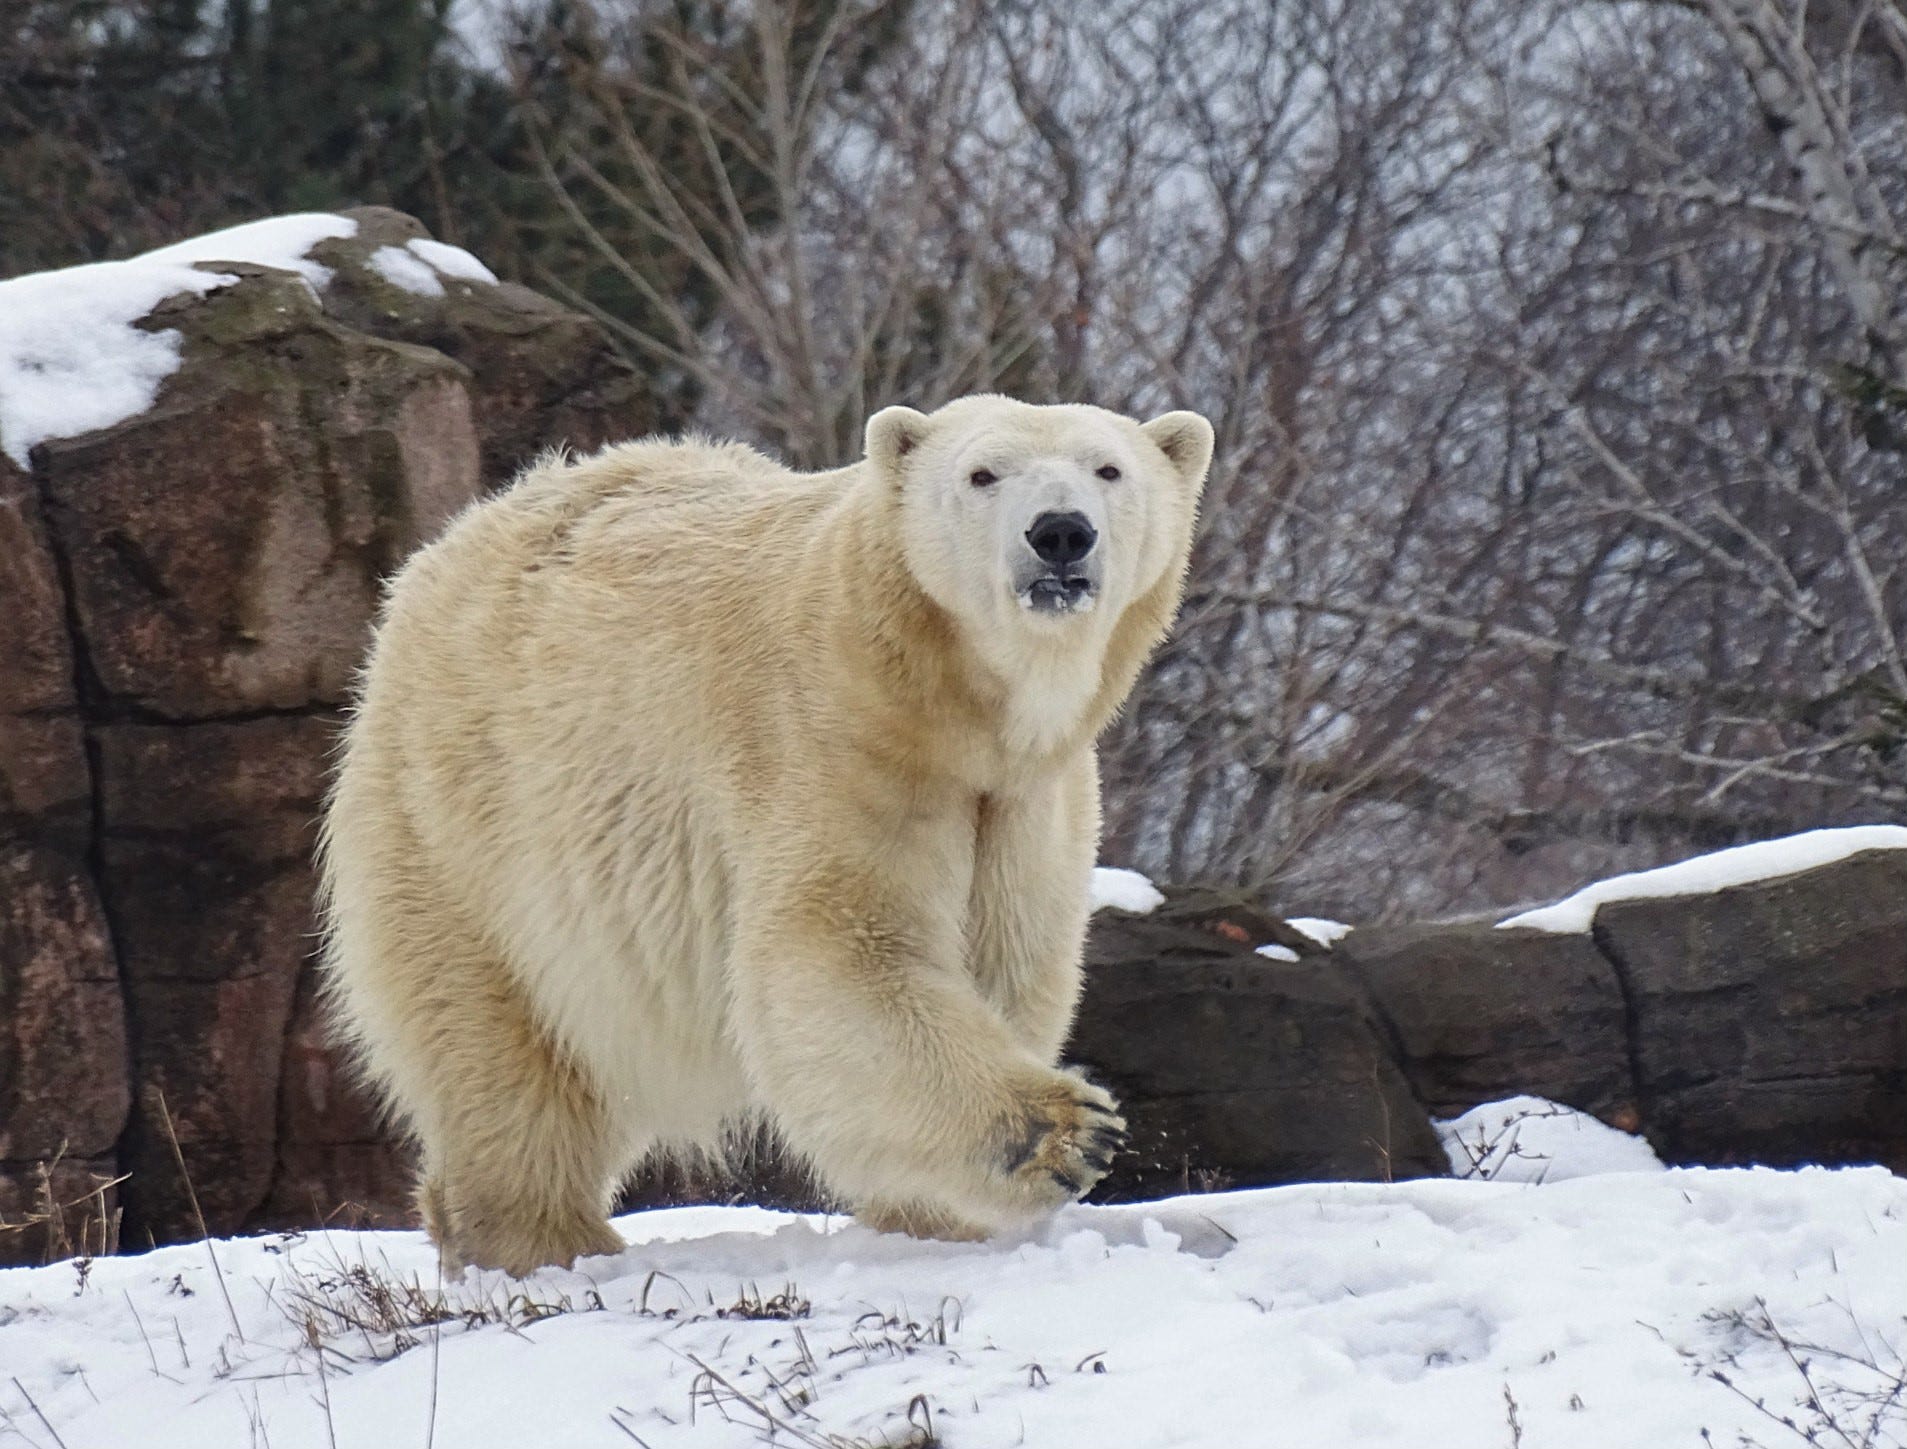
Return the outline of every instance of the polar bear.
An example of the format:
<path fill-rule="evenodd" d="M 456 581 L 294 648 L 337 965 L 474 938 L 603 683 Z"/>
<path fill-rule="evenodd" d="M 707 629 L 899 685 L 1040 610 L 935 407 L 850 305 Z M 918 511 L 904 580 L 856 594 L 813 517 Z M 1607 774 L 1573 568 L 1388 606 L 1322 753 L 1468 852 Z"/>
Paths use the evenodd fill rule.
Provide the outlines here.
<path fill-rule="evenodd" d="M 876 1228 L 976 1239 L 1064 1204 L 1103 1176 L 1125 1126 L 1109 1094 L 1056 1064 L 1076 1005 L 1099 818 L 1094 742 L 1176 613 L 1214 434 L 1200 415 L 1173 411 L 1144 424 L 1097 408 L 973 396 L 928 413 L 890 406 L 868 421 L 862 462 L 801 475 L 740 444 L 644 441 L 538 464 L 414 557 L 391 584 L 328 805 L 322 852 L 327 996 L 364 1069 L 421 1147 L 420 1214 L 447 1261 L 523 1272 L 624 1248 L 606 1217 L 616 1186 L 647 1153 L 708 1149 L 739 1121 L 766 1120 L 830 1191 Z"/>

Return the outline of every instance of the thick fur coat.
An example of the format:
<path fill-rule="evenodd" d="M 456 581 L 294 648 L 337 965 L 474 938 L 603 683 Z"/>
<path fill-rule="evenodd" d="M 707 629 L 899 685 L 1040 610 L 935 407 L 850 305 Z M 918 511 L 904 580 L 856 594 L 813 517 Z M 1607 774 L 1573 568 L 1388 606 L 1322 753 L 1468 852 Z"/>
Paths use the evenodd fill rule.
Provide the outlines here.
<path fill-rule="evenodd" d="M 976 397 L 928 414 L 890 407 L 868 423 L 866 460 L 835 472 L 800 475 L 739 444 L 640 442 L 541 465 L 463 516 L 394 579 L 342 755 L 323 842 L 329 998 L 367 1073 L 421 1145 L 423 1218 L 448 1260 L 522 1272 L 623 1246 L 605 1218 L 616 1184 L 649 1152 L 712 1147 L 737 1121 L 765 1117 L 834 1194 L 874 1225 L 936 1236 L 973 1237 L 1052 1209 L 1102 1176 L 1124 1127 L 1108 1094 L 1056 1065 L 1077 998 L 1099 814 L 1094 742 L 1175 616 L 1213 434 L 1202 417 L 1176 412 L 1142 425 L 1099 409 Z"/>

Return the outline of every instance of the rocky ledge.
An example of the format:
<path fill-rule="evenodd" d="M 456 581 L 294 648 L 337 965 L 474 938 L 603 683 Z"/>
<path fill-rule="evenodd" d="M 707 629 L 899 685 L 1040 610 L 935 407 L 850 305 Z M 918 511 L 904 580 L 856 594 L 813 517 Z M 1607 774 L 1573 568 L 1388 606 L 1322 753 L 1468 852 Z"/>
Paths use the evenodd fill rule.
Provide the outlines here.
<path fill-rule="evenodd" d="M 100 357 L 72 356 L 74 331 L 56 314 L 36 336 L 27 303 L 57 286 L 76 330 L 153 258 L 13 281 L 13 407 L 0 415 L 0 773 L 0 1219 L 16 1223 L 58 1204 L 96 1236 L 116 1213 L 127 1245 L 259 1221 L 320 1220 L 357 1201 L 395 1208 L 403 1174 L 322 1041 L 311 1003 L 311 847 L 337 713 L 367 638 L 383 575 L 484 489 L 548 446 L 589 447 L 647 430 L 636 379 L 592 321 L 489 274 L 398 212 L 366 209 L 315 220 L 325 234 L 277 266 L 258 265 L 254 227 L 199 240 L 178 290 L 127 321 L 127 371 L 158 348 L 163 375 L 147 404 L 117 422 L 20 446 L 22 427 L 63 435 L 61 385 L 103 391 Z M 34 1258 L 39 1234 L 0 1232 L 0 1256 Z"/>

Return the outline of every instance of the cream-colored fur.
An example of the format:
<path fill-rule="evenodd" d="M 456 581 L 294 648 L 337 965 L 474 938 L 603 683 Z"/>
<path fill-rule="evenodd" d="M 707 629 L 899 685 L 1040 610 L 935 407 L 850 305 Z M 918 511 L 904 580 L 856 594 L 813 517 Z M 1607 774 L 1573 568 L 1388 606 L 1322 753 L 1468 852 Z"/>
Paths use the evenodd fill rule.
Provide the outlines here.
<path fill-rule="evenodd" d="M 799 475 L 739 444 L 641 442 L 535 467 L 412 559 L 392 585 L 329 807 L 324 851 L 329 995 L 369 1074 L 422 1146 L 421 1209 L 447 1260 L 524 1271 L 622 1247 L 605 1216 L 616 1185 L 647 1152 L 713 1145 L 736 1120 L 765 1116 L 832 1191 L 879 1227 L 973 1237 L 1060 1205 L 1100 1177 L 1124 1127 L 1108 1094 L 1055 1065 L 1075 1007 L 1099 816 L 1094 741 L 1174 616 L 1213 435 L 1201 417 L 1174 412 L 1145 425 L 1090 407 L 1039 408 L 986 396 L 924 414 L 891 407 L 869 422 L 867 460 L 831 473 Z M 1031 516 L 1075 508 L 1097 527 L 1100 577 L 1090 608 L 1039 614 L 1022 591 Z"/>

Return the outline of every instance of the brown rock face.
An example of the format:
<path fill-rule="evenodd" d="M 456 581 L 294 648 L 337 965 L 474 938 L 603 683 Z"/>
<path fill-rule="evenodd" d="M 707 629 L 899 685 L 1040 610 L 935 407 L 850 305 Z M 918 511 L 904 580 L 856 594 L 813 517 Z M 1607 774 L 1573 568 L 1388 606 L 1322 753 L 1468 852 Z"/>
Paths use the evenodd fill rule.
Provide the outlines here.
<path fill-rule="evenodd" d="M 328 320 L 300 277 L 251 268 L 241 284 L 162 307 L 153 320 L 186 333 L 186 359 L 154 410 L 103 432 L 43 444 L 34 454 L 55 542 L 65 557 L 100 708 L 184 720 L 340 703 L 366 640 L 380 578 L 478 492 L 478 443 L 462 369 L 443 356 L 355 334 Z"/>
<path fill-rule="evenodd" d="M 98 726 L 104 865 L 132 1030 L 137 1110 L 124 1150 L 128 1223 L 159 1238 L 195 1224 L 160 1107 L 161 1093 L 209 1227 L 232 1232 L 263 1201 L 270 1187 L 277 1150 L 279 1082 L 292 1001 L 313 942 L 311 853 L 335 719 L 316 715 L 175 726 L 127 724 Z"/>
<path fill-rule="evenodd" d="M 82 864 L 55 850 L 13 845 L 0 848 L 0 1021 L 7 1049 L 0 1061 L 0 1164 L 110 1155 L 125 1121 L 128 1103 L 125 1033 L 119 979 L 100 908 Z"/>
<path fill-rule="evenodd" d="M 1134 1146 L 1095 1193 L 1096 1200 L 1118 1200 L 1219 1187 L 1322 1180 L 1380 1181 L 1443 1174 L 1448 1168 L 1425 1111 L 1394 1061 L 1377 1019 L 1358 991 L 1324 957 L 1281 963 L 1256 954 L 1254 944 L 1272 939 L 1268 921 L 1244 914 L 1224 895 L 1173 890 L 1166 904 L 1144 917 L 1103 910 L 1095 918 L 1088 954 L 1088 983 L 1068 1053 L 1120 1096 Z"/>
<path fill-rule="evenodd" d="M 1619 969 L 1633 1005 L 1635 1055 L 1648 1136 L 1667 1161 L 1794 1163 L 1874 1160 L 1907 1171 L 1907 850 L 1869 852 L 1794 876 L 1691 898 L 1605 903 L 1594 920 L 1595 941 Z"/>
<path fill-rule="evenodd" d="M 1526 1091 L 1614 1120 L 1635 1109 L 1636 1089 L 1631 1074 L 1623 993 L 1615 971 L 1588 936 L 1497 930 L 1487 924 L 1357 929 L 1341 941 L 1330 959 L 1365 985 L 1390 1032 L 1399 1062 L 1419 1096 L 1435 1115 L 1450 1117 L 1484 1101 Z"/>
<path fill-rule="evenodd" d="M 0 453 L 0 685 L 0 827 L 35 839 L 53 837 L 82 848 L 88 829 L 90 792 L 75 687 L 74 663 L 66 615 L 66 597 L 33 479 Z"/>
<path fill-rule="evenodd" d="M 0 455 L 0 1261 L 31 1260 L 63 1246 L 60 1212 L 92 1191 L 91 1166 L 112 1179 L 116 1143 L 126 1123 L 129 1095 L 124 1013 L 116 961 L 91 865 L 92 793 L 60 574 L 32 479 Z M 116 1208 L 116 1192 L 108 1188 L 93 1215 L 109 1219 Z"/>
<path fill-rule="evenodd" d="M 382 207 L 364 207 L 343 213 L 359 223 L 356 235 L 320 243 L 311 254 L 335 273 L 325 289 L 326 312 L 341 322 L 368 334 L 434 349 L 468 368 L 473 406 L 481 421 L 482 473 L 492 486 L 506 480 L 539 451 L 560 444 L 582 453 L 616 440 L 654 431 L 658 420 L 634 371 L 606 345 L 597 323 L 524 287 L 437 274 L 441 295 L 422 295 L 397 284 L 372 261 L 429 235 L 413 217 Z"/>
<path fill-rule="evenodd" d="M 161 304 L 142 325 L 180 334 L 181 364 L 148 412 L 92 434 L 41 443 L 27 472 L 0 456 L 0 1178 L 0 1261 L 31 1260 L 58 1232 L 9 1228 L 46 1196 L 82 1196 L 94 1169 L 125 1172 L 126 1241 L 141 1244 L 197 1231 L 165 1116 L 210 1229 L 327 1217 L 353 1202 L 375 1217 L 408 1213 L 407 1173 L 325 1045 L 308 982 L 313 935 L 311 850 L 335 723 L 372 625 L 382 579 L 461 507 L 548 446 L 592 447 L 642 430 L 639 382 L 593 323 L 519 288 L 411 268 L 428 296 L 393 285 L 371 259 L 425 234 L 409 217 L 367 210 L 356 235 L 317 248 L 332 276 L 317 292 L 294 272 L 220 262 L 238 283 Z"/>
<path fill-rule="evenodd" d="M 290 1228 L 322 1224 L 341 1226 L 382 1225 L 409 1222 L 412 1210 L 413 1166 L 408 1153 L 396 1148 L 380 1122 L 376 1107 L 331 1043 L 311 972 L 302 976 L 285 1043 L 280 1080 L 277 1163 L 269 1195 L 252 1220 L 254 1225 Z"/>

